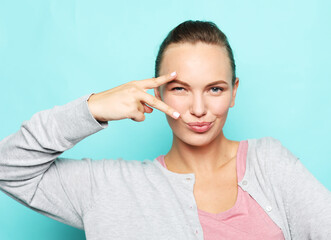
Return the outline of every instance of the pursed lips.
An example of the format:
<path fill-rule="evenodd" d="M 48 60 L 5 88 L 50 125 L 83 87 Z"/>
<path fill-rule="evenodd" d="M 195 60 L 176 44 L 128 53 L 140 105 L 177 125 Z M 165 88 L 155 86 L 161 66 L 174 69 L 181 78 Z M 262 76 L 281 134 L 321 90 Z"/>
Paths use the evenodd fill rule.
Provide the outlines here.
<path fill-rule="evenodd" d="M 212 126 L 212 123 L 214 122 L 189 122 L 191 123 L 187 123 L 187 126 L 192 130 L 195 132 L 199 133 L 203 133 L 208 131 Z"/>
<path fill-rule="evenodd" d="M 186 124 L 189 124 L 187 125 L 194 126 L 204 126 L 209 125 L 212 123 L 210 122 L 191 122 Z"/>

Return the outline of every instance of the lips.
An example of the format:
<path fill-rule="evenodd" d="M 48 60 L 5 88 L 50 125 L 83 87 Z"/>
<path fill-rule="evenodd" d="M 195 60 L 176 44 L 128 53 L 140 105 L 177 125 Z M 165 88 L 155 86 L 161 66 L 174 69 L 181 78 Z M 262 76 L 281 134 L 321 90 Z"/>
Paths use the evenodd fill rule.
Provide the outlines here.
<path fill-rule="evenodd" d="M 212 122 L 190 122 L 192 123 L 187 123 L 188 127 L 195 132 L 202 133 L 207 131 L 211 128 L 212 124 Z"/>
<path fill-rule="evenodd" d="M 212 123 L 210 122 L 191 122 L 193 123 L 188 123 L 189 126 L 204 126 L 209 125 Z"/>

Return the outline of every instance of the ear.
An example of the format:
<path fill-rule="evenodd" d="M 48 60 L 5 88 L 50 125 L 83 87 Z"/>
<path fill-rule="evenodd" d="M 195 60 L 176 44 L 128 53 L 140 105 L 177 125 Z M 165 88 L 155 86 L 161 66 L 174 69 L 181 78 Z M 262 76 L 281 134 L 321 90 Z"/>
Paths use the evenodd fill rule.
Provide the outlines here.
<path fill-rule="evenodd" d="M 239 84 L 239 78 L 237 77 L 235 81 L 235 83 L 232 90 L 232 98 L 230 106 L 232 108 L 235 104 L 235 100 L 237 91 Z"/>
<path fill-rule="evenodd" d="M 156 87 L 158 88 L 154 88 L 154 94 L 157 99 L 162 101 L 161 95 L 160 92 L 160 87 Z"/>

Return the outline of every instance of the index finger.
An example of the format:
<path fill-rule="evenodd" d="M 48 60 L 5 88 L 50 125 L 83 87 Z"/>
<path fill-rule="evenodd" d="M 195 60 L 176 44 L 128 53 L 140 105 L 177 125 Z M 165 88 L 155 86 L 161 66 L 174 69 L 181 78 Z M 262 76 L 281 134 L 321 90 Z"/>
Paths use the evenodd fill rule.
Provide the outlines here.
<path fill-rule="evenodd" d="M 150 89 L 158 87 L 172 80 L 176 77 L 177 73 L 175 72 L 173 72 L 169 74 L 162 75 L 156 78 L 151 78 L 138 81 L 137 82 L 139 86 L 146 89 Z"/>
<path fill-rule="evenodd" d="M 151 106 L 158 109 L 163 112 L 176 119 L 178 119 L 180 115 L 180 113 L 162 101 L 161 101 L 155 97 L 147 93 L 143 92 L 141 92 L 141 100 Z"/>

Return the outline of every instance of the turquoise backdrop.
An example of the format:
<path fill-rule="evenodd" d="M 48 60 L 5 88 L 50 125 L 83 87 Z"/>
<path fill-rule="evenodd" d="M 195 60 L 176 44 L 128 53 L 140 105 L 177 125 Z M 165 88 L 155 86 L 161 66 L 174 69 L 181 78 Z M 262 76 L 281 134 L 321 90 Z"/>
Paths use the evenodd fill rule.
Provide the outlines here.
<path fill-rule="evenodd" d="M 155 58 L 160 44 L 170 30 L 185 20 L 207 20 L 215 22 L 228 37 L 234 52 L 240 82 L 235 107 L 231 109 L 224 129 L 226 137 L 235 140 L 271 136 L 278 139 L 299 158 L 321 183 L 331 190 L 330 124 L 331 120 L 330 80 L 331 70 L 330 58 L 331 54 L 331 2 L 326 0 L 309 1 L 295 0 L 263 1 L 210 1 L 175 0 L 159 1 L 112 1 L 32 0 L 10 1 L 0 0 L 0 63 L 1 101 L 0 140 L 17 131 L 24 120 L 28 120 L 36 112 L 64 104 L 88 93 L 104 91 L 129 81 L 153 77 Z M 155 109 L 142 123 L 127 120 L 110 122 L 108 128 L 85 139 L 60 156 L 79 159 L 84 157 L 97 158 L 152 159 L 168 151 L 171 145 L 172 135 L 164 114 Z M 0 240 L 34 239 L 61 240 L 85 239 L 84 232 L 46 217 L 27 208 L 0 191 Z"/>

